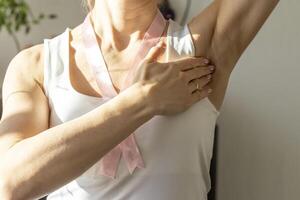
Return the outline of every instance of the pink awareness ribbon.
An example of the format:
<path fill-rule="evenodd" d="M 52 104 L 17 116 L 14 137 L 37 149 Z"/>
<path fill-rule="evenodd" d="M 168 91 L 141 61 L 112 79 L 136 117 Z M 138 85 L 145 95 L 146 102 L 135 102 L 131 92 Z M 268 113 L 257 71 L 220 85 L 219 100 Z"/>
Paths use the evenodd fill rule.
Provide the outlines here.
<path fill-rule="evenodd" d="M 92 25 L 89 12 L 84 21 L 82 28 L 82 34 L 86 57 L 96 79 L 97 84 L 101 92 L 104 97 L 112 98 L 118 95 L 118 94 L 113 85 L 113 83 L 107 68 L 100 48 L 97 41 L 96 34 Z M 129 136 L 101 158 L 100 163 L 100 174 L 115 179 L 121 155 L 122 154 L 131 175 L 134 172 L 135 168 L 146 168 L 137 144 L 133 133 L 129 135 Z M 132 64 L 127 76 L 123 79 L 120 91 L 124 90 L 130 86 L 130 82 L 136 69 L 142 60 L 146 56 L 150 49 L 158 43 L 163 33 L 167 23 L 160 11 L 157 9 L 157 13 L 153 21 L 145 34 L 140 47 L 132 61 Z"/>

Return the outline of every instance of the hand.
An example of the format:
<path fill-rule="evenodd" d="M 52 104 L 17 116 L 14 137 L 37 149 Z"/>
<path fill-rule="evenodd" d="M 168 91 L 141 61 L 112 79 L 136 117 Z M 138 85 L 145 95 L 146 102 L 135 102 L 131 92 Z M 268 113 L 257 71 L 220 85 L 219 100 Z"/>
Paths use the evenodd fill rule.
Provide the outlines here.
<path fill-rule="evenodd" d="M 161 54 L 165 47 L 161 42 L 155 47 L 152 48 L 146 57 L 141 63 L 134 75 L 133 83 L 140 83 L 145 89 L 146 87 L 145 99 L 150 104 L 148 104 L 153 110 L 156 115 L 170 115 L 185 111 L 192 105 L 209 95 L 213 91 L 207 85 L 210 81 L 213 73 L 212 66 L 207 64 L 210 62 L 204 58 L 187 58 L 173 62 L 165 63 L 160 63 L 155 61 L 157 57 Z M 198 90 L 196 86 L 198 83 Z"/>

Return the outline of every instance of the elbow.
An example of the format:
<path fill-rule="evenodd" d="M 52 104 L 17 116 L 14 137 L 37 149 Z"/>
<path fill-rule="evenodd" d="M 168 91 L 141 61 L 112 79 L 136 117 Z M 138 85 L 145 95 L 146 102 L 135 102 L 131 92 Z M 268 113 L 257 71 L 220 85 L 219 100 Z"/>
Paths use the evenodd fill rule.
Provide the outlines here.
<path fill-rule="evenodd" d="M 9 177 L 2 174 L 0 176 L 0 194 L 1 200 L 23 200 L 25 199 L 20 192 L 20 188 L 16 187 L 18 186 L 12 186 L 14 185 L 10 183 L 11 181 Z"/>
<path fill-rule="evenodd" d="M 15 173 L 22 171 L 19 167 L 14 167 L 13 164 L 8 165 L 1 163 L 0 164 L 0 200 L 29 200 L 36 199 L 36 192 L 34 189 L 35 183 L 32 179 L 32 178 L 28 176 L 28 173 L 24 175 L 24 172 L 20 173 Z"/>
<path fill-rule="evenodd" d="M 6 169 L 7 167 L 4 166 L 3 163 L 0 163 L 0 194 L 1 200 L 15 200 L 13 189 L 11 182 L 11 177 Z"/>
<path fill-rule="evenodd" d="M 5 181 L 5 178 L 1 176 L 0 183 L 0 193 L 1 199 L 6 200 L 15 200 L 14 196 L 13 198 L 13 193 L 11 189 L 11 187 L 9 187 L 9 185 L 7 181 Z"/>
<path fill-rule="evenodd" d="M 38 199 L 42 197 L 44 197 L 43 196 L 36 194 L 37 190 L 34 190 L 32 186 L 32 182 L 28 181 L 26 183 L 22 180 L 23 183 L 20 182 L 15 180 L 13 175 L 4 175 L 0 172 L 0 200 L 29 200 Z"/>
<path fill-rule="evenodd" d="M 26 200 L 20 196 L 22 195 L 20 195 L 16 192 L 14 192 L 14 190 L 10 188 L 8 188 L 5 186 L 2 187 L 1 185 L 2 188 L 0 190 L 1 190 L 0 192 L 1 200 Z"/>

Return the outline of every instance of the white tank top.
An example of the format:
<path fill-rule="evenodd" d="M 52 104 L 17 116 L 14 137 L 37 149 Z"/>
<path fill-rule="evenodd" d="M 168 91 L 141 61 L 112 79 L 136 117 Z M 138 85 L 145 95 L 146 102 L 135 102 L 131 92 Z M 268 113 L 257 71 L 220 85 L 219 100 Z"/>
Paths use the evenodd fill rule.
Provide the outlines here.
<path fill-rule="evenodd" d="M 99 161 L 79 177 L 48 195 L 48 200 L 172 200 L 207 200 L 207 194 L 210 189 L 210 180 L 209 171 L 212 154 L 215 124 L 219 113 L 209 99 L 205 98 L 195 104 L 186 111 L 180 114 L 171 116 L 156 116 L 138 128 L 135 132 L 135 136 L 145 163 L 145 169 L 136 169 L 131 176 L 122 157 L 115 180 L 96 174 L 99 170 Z M 50 128 L 78 117 L 94 109 L 110 99 L 95 97 L 80 93 L 73 88 L 70 82 L 69 71 L 69 27 L 64 32 L 52 39 L 44 39 L 45 62 L 44 77 L 44 86 L 51 110 L 50 119 Z M 167 36 L 166 62 L 189 56 L 195 56 L 195 50 L 190 32 L 187 25 L 181 26 L 170 19 Z"/>

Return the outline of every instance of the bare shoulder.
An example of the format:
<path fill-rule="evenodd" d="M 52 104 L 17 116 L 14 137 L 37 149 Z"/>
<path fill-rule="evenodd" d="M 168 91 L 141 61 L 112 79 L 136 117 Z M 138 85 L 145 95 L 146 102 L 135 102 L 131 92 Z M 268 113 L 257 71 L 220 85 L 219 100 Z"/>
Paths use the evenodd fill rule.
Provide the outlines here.
<path fill-rule="evenodd" d="M 3 99 L 6 99 L 7 96 L 16 91 L 23 90 L 28 90 L 39 85 L 44 92 L 43 86 L 43 82 L 44 76 L 43 78 L 44 66 L 44 52 L 43 54 L 44 44 L 39 44 L 23 50 L 18 53 L 11 61 L 8 66 L 5 76 L 3 84 L 3 89 L 2 91 Z"/>
<path fill-rule="evenodd" d="M 6 152 L 11 146 L 24 139 L 35 135 L 48 128 L 49 108 L 46 95 L 44 94 L 42 85 L 43 79 L 43 45 L 37 45 L 23 50 L 16 55 L 10 62 L 5 75 L 2 88 L 2 93 L 3 111 L 0 123 L 0 155 Z"/>

